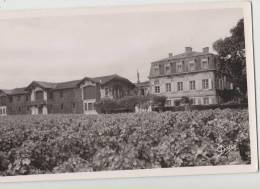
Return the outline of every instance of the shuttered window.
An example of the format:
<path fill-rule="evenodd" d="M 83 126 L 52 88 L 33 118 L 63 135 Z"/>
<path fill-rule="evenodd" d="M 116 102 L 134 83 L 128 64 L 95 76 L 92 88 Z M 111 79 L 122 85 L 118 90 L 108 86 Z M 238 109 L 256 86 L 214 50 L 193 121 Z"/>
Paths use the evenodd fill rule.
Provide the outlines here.
<path fill-rule="evenodd" d="M 183 82 L 177 82 L 177 90 L 179 91 L 183 91 Z"/>
<path fill-rule="evenodd" d="M 160 86 L 155 86 L 155 93 L 160 93 Z"/>
<path fill-rule="evenodd" d="M 83 88 L 83 96 L 84 100 L 89 99 L 95 99 L 96 97 L 96 87 L 94 86 L 87 86 Z"/>
<path fill-rule="evenodd" d="M 203 79 L 202 82 L 202 88 L 205 89 L 209 89 L 209 80 L 207 79 Z"/>
<path fill-rule="evenodd" d="M 209 103 L 209 97 L 204 97 L 203 100 L 204 105 L 208 105 Z"/>
<path fill-rule="evenodd" d="M 43 91 L 36 91 L 35 96 L 36 100 L 43 100 Z"/>
<path fill-rule="evenodd" d="M 191 81 L 189 81 L 189 86 L 190 90 L 195 90 L 196 89 L 195 86 L 195 80 Z"/>
<path fill-rule="evenodd" d="M 166 83 L 166 92 L 171 92 L 171 83 Z"/>

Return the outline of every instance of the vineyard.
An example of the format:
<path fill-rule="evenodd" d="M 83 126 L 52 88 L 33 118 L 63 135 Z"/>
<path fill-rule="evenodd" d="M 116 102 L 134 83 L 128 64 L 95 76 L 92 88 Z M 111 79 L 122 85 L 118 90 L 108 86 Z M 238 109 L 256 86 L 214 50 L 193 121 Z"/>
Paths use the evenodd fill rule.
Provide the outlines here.
<path fill-rule="evenodd" d="M 194 111 L 166 112 L 159 113 L 155 112 L 134 114 L 132 113 L 89 115 L 66 115 L 12 116 L 0 117 L 0 175 L 5 176 L 54 173 L 99 171 L 106 170 L 118 170 L 159 168 L 214 165 L 239 164 L 249 164 L 250 160 L 248 110 L 215 109 L 217 110 Z"/>

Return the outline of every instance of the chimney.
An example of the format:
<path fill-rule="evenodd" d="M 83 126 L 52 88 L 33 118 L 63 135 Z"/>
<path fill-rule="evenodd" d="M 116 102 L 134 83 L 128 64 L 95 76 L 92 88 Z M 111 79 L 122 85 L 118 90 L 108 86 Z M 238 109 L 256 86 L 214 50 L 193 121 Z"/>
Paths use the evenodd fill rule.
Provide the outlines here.
<path fill-rule="evenodd" d="M 185 47 L 185 52 L 192 52 L 192 47 Z"/>
<path fill-rule="evenodd" d="M 209 47 L 204 47 L 203 50 L 204 53 L 208 53 L 209 51 Z"/>
<path fill-rule="evenodd" d="M 172 58 L 173 57 L 173 53 L 171 51 L 169 54 L 169 58 Z"/>

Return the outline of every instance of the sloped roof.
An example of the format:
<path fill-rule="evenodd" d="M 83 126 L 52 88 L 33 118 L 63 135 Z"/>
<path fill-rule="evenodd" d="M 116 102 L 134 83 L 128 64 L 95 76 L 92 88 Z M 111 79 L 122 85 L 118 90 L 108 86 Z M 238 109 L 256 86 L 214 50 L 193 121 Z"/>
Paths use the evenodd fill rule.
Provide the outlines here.
<path fill-rule="evenodd" d="M 16 89 L 7 90 L 3 90 L 5 89 L 0 90 L 1 91 L 6 94 L 9 95 L 14 95 L 25 94 L 26 93 L 25 89 L 27 88 L 14 88 Z"/>
<path fill-rule="evenodd" d="M 132 84 L 132 82 L 131 82 L 127 79 L 116 74 L 114 74 L 110 75 L 104 76 L 92 78 L 94 81 L 100 83 L 102 85 L 103 85 L 113 80 L 114 79 L 118 79 Z"/>
<path fill-rule="evenodd" d="M 150 81 L 143 81 L 145 82 L 141 82 L 134 84 L 138 87 L 145 87 L 150 85 Z"/>
<path fill-rule="evenodd" d="M 50 82 L 38 81 L 33 81 L 36 83 L 45 88 L 50 88 L 51 89 L 56 88 L 56 85 L 58 84 Z"/>
<path fill-rule="evenodd" d="M 105 84 L 114 79 L 118 79 L 129 83 L 133 85 L 129 80 L 116 74 L 112 74 L 114 75 L 110 75 L 92 78 L 84 77 L 83 79 L 79 80 L 75 80 L 71 81 L 54 83 L 52 82 L 38 81 L 34 81 L 30 83 L 27 87 L 21 88 L 17 88 L 10 90 L 0 90 L 1 91 L 6 94 L 8 95 L 12 95 L 25 94 L 30 87 L 35 85 L 38 86 L 48 89 L 57 89 L 55 90 L 64 89 L 68 89 L 77 87 L 83 80 L 87 79 L 97 83 L 100 83 L 101 85 Z"/>
<path fill-rule="evenodd" d="M 73 88 L 77 86 L 82 80 L 72 80 L 74 81 L 70 81 L 64 82 L 56 83 L 56 85 L 55 89 L 64 89 Z"/>
<path fill-rule="evenodd" d="M 214 53 L 206 52 L 200 52 L 193 51 L 189 52 L 185 52 L 180 54 L 174 55 L 175 56 L 164 58 L 153 62 L 158 62 L 170 60 L 175 60 L 179 59 L 192 57 L 206 55 L 212 54 Z"/>

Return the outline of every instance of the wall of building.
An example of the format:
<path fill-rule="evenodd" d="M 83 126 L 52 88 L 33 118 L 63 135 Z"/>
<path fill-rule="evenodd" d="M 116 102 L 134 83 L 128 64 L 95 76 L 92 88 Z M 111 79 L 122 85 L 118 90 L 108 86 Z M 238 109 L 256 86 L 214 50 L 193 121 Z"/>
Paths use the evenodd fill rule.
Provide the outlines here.
<path fill-rule="evenodd" d="M 104 85 L 100 88 L 100 92 L 101 98 L 114 98 L 113 95 L 113 89 L 119 89 L 120 92 L 119 93 L 123 95 L 120 97 L 126 96 L 131 94 L 132 91 L 133 93 L 133 87 L 131 86 L 127 83 L 120 81 L 112 81 Z M 109 92 L 108 91 L 108 95 L 105 94 L 105 92 L 106 88 L 107 88 Z"/>
<path fill-rule="evenodd" d="M 73 88 L 75 89 L 70 89 L 56 90 L 52 91 L 52 95 L 53 97 L 52 99 L 48 98 L 47 103 L 48 113 L 82 113 L 81 108 L 83 106 L 79 105 L 82 104 L 81 95 L 81 90 L 78 88 Z"/>
<path fill-rule="evenodd" d="M 30 112 L 29 101 L 30 99 L 26 97 L 26 94 L 22 94 L 24 95 L 14 95 L 8 96 L 8 100 L 6 106 L 7 104 L 7 114 L 11 114 L 9 115 L 16 114 L 29 114 Z M 13 100 L 10 100 L 11 99 Z"/>
<path fill-rule="evenodd" d="M 217 103 L 217 100 L 215 86 L 215 72 L 213 71 L 208 71 L 204 72 L 192 73 L 186 74 L 176 75 L 169 77 L 152 78 L 151 81 L 151 91 L 150 91 L 152 94 L 163 95 L 167 97 L 167 99 L 172 101 L 170 105 L 173 105 L 175 100 L 181 99 L 181 97 L 186 96 L 190 98 L 194 98 L 196 104 L 203 104 L 199 102 L 204 97 L 209 97 L 209 104 L 213 104 Z M 209 83 L 209 88 L 207 89 L 203 89 L 202 86 L 202 80 L 204 79 L 208 79 Z M 182 81 L 183 85 L 183 90 L 178 92 L 177 87 L 177 83 Z M 195 90 L 190 90 L 190 86 L 189 82 L 191 81 L 195 81 Z M 171 87 L 171 91 L 169 92 L 166 91 L 166 83 L 170 83 Z M 155 90 L 155 86 L 160 86 L 160 93 L 156 93 Z M 157 83 L 159 84 L 154 84 Z"/>

